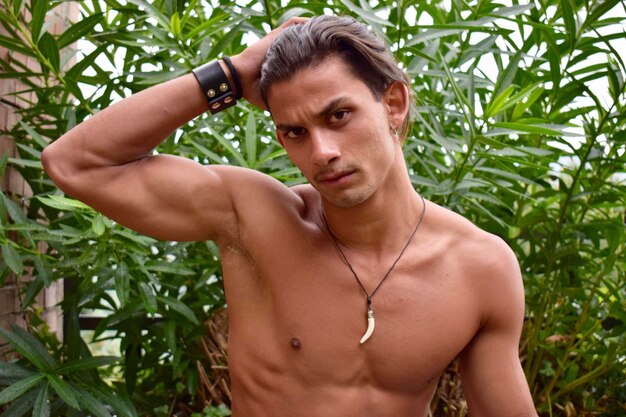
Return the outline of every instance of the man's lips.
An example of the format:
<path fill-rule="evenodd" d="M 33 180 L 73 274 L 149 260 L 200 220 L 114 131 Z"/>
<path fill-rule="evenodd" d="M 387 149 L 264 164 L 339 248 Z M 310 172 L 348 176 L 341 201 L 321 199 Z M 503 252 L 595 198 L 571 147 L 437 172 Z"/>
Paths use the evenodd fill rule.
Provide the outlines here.
<path fill-rule="evenodd" d="M 328 183 L 331 183 L 336 182 L 344 178 L 345 178 L 354 173 L 354 171 L 350 170 L 345 170 L 347 171 L 343 171 L 321 174 L 315 177 L 318 182 Z"/>

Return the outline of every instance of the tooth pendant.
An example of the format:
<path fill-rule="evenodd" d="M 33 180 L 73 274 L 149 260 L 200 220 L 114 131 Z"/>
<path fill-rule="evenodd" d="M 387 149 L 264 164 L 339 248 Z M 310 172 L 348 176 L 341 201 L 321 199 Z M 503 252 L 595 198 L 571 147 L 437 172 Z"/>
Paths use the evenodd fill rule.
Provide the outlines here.
<path fill-rule="evenodd" d="M 374 313 L 372 309 L 368 306 L 367 316 L 367 320 L 368 324 L 367 329 L 365 333 L 360 340 L 360 344 L 362 344 L 366 342 L 371 336 L 374 330 L 375 326 L 375 322 Z"/>

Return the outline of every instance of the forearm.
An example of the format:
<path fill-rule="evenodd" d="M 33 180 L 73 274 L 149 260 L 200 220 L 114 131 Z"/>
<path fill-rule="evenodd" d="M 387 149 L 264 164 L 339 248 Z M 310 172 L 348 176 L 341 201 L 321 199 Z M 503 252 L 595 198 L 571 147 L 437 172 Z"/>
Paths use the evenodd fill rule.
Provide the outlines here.
<path fill-rule="evenodd" d="M 65 169 L 79 170 L 96 168 L 100 166 L 120 165 L 144 157 L 177 128 L 206 110 L 207 102 L 193 75 L 189 74 L 176 79 L 150 88 L 127 98 L 98 113 L 65 134 L 46 149 L 41 157 L 45 166 L 53 171 Z M 65 167 L 56 167 L 59 163 Z"/>

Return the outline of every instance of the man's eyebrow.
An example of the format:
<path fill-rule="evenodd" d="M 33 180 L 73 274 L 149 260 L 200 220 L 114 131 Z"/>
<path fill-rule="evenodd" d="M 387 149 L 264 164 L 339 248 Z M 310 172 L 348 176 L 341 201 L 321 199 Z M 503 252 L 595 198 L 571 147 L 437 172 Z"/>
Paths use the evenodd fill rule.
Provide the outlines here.
<path fill-rule="evenodd" d="M 345 96 L 341 96 L 332 100 L 320 111 L 316 115 L 316 117 L 320 118 L 324 117 L 330 113 L 338 107 L 349 100 L 349 98 Z M 280 123 L 276 124 L 276 128 L 280 130 L 287 130 L 292 129 L 299 126 L 284 124 Z"/>
<path fill-rule="evenodd" d="M 348 101 L 348 97 L 343 96 L 334 99 L 327 104 L 319 113 L 318 111 L 317 117 L 324 117 L 345 102 Z"/>

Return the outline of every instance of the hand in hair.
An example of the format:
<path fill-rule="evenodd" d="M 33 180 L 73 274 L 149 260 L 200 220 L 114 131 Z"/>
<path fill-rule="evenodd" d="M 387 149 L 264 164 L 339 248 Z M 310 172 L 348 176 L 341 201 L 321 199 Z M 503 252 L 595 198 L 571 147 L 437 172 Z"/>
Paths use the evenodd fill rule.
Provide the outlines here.
<path fill-rule="evenodd" d="M 306 22 L 309 18 L 301 17 L 293 17 L 277 28 L 273 30 L 260 40 L 249 47 L 239 54 L 232 57 L 232 61 L 237 71 L 240 78 L 243 90 L 243 97 L 251 103 L 261 108 L 265 109 L 265 105 L 261 97 L 259 90 L 260 70 L 268 49 L 273 41 L 279 33 L 289 26 Z"/>

